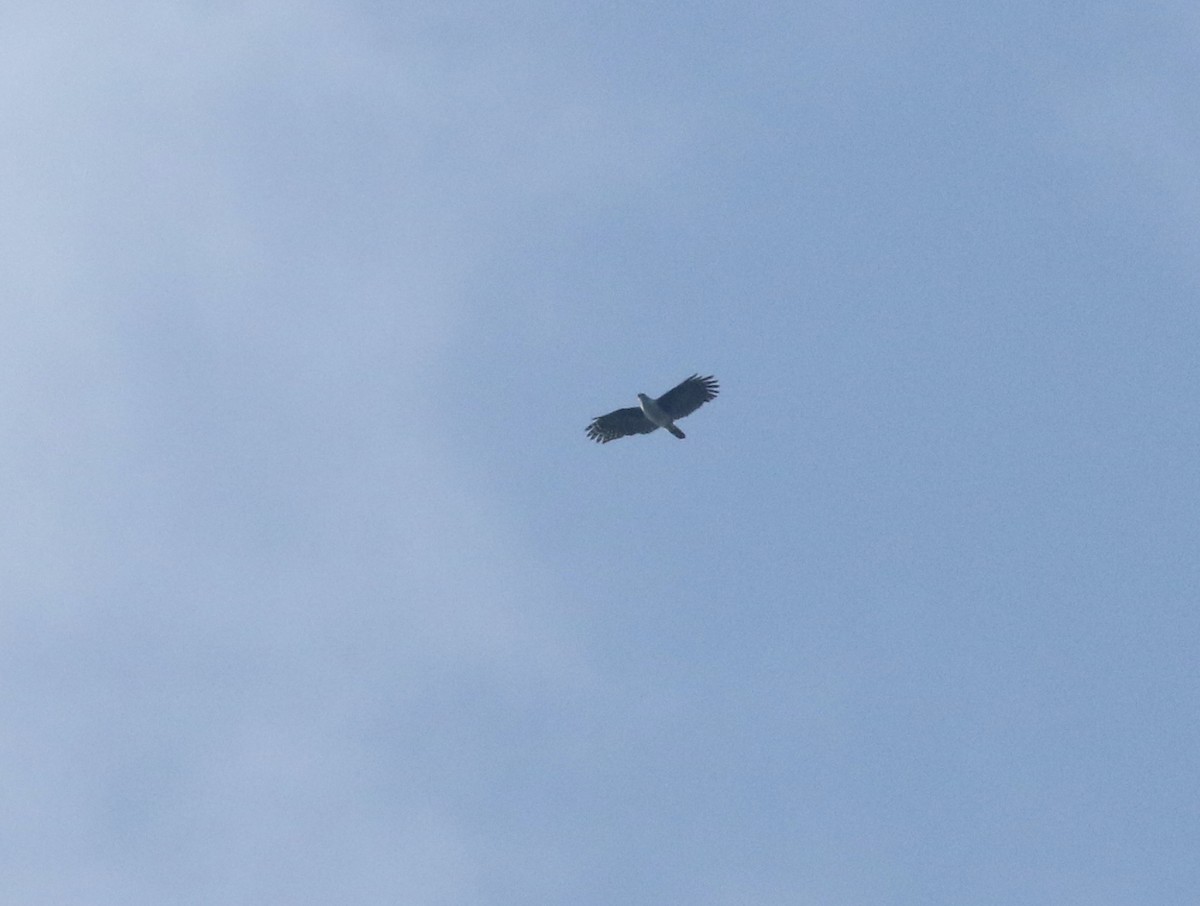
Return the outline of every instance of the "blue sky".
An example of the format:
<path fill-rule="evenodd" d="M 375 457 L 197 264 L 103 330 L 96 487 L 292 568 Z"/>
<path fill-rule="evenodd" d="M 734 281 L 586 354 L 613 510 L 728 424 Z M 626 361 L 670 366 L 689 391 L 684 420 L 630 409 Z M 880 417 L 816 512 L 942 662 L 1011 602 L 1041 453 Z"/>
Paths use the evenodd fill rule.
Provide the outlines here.
<path fill-rule="evenodd" d="M 14 2 L 0 16 L 0 250 L 0 484 L 6 516 L 0 523 L 0 898 L 15 903 L 1127 904 L 1193 902 L 1200 892 L 1198 343 L 1200 339 L 1200 13 L 1189 3 L 607 3 L 131 2 Z M 684 423 L 686 442 L 659 433 L 596 447 L 582 434 L 589 419 L 698 372 L 718 375 L 722 395 Z"/>

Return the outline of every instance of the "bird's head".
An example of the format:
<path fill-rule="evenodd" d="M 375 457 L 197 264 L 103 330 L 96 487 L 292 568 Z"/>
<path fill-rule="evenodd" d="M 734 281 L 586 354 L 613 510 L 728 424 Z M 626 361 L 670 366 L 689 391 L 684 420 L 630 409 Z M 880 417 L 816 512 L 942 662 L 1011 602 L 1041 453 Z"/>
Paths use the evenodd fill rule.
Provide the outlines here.
<path fill-rule="evenodd" d="M 644 393 L 638 393 L 636 394 L 639 400 L 644 403 L 649 402 L 650 398 Z"/>

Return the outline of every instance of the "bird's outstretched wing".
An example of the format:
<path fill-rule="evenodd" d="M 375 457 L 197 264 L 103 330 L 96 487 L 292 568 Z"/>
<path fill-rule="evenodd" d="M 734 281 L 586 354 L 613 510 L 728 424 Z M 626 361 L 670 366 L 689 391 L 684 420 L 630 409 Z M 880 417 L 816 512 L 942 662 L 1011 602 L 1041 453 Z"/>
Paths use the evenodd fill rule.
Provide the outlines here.
<path fill-rule="evenodd" d="M 664 412 L 673 419 L 683 418 L 693 412 L 706 402 L 715 398 L 718 393 L 718 383 L 714 376 L 701 377 L 696 373 L 661 396 L 657 402 Z"/>
<path fill-rule="evenodd" d="M 588 427 L 586 433 L 589 438 L 600 443 L 605 443 L 624 436 L 649 433 L 657 429 L 656 425 L 649 421 L 639 407 L 630 407 L 616 410 L 610 413 L 594 418 Z"/>

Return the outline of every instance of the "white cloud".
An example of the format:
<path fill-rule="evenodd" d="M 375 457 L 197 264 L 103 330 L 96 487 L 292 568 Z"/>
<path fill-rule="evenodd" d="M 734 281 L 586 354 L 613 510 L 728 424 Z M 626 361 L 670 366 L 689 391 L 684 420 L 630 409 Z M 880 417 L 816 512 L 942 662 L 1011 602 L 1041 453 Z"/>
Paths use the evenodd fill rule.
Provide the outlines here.
<path fill-rule="evenodd" d="M 514 102 L 534 81 L 493 65 L 479 78 L 439 83 L 455 66 L 365 40 L 369 29 L 328 4 L 100 5 L 81 11 L 31 5 L 16 13 L 4 47 L 6 159 L 1 243 L 12 266 L 0 277 L 4 432 L 11 440 L 0 457 L 7 510 L 0 562 L 7 598 L 2 653 L 7 739 L 0 760 L 8 785 L 0 891 L 23 902 L 104 901 L 326 901 L 351 883 L 353 900 L 475 901 L 490 841 L 455 785 L 487 782 L 490 744 L 513 756 L 506 722 L 594 687 L 552 602 L 562 590 L 499 513 L 465 489 L 443 452 L 441 408 L 454 388 L 444 359 L 467 312 L 457 291 L 516 192 L 556 191 L 594 173 L 622 180 L 640 133 L 609 104 L 547 92 Z M 463 764 L 443 776 L 438 761 L 461 749 Z"/>

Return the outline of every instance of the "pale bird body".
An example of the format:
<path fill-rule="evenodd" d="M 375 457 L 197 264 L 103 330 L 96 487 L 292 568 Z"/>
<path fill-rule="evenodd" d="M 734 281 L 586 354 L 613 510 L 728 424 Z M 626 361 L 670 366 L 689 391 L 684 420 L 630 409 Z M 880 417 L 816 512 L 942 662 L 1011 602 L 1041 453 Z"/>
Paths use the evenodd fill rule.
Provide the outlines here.
<path fill-rule="evenodd" d="M 654 424 L 667 430 L 679 439 L 684 439 L 685 435 L 679 428 L 675 426 L 672 417 L 665 412 L 655 399 L 649 397 L 643 393 L 637 393 L 644 416 Z"/>

